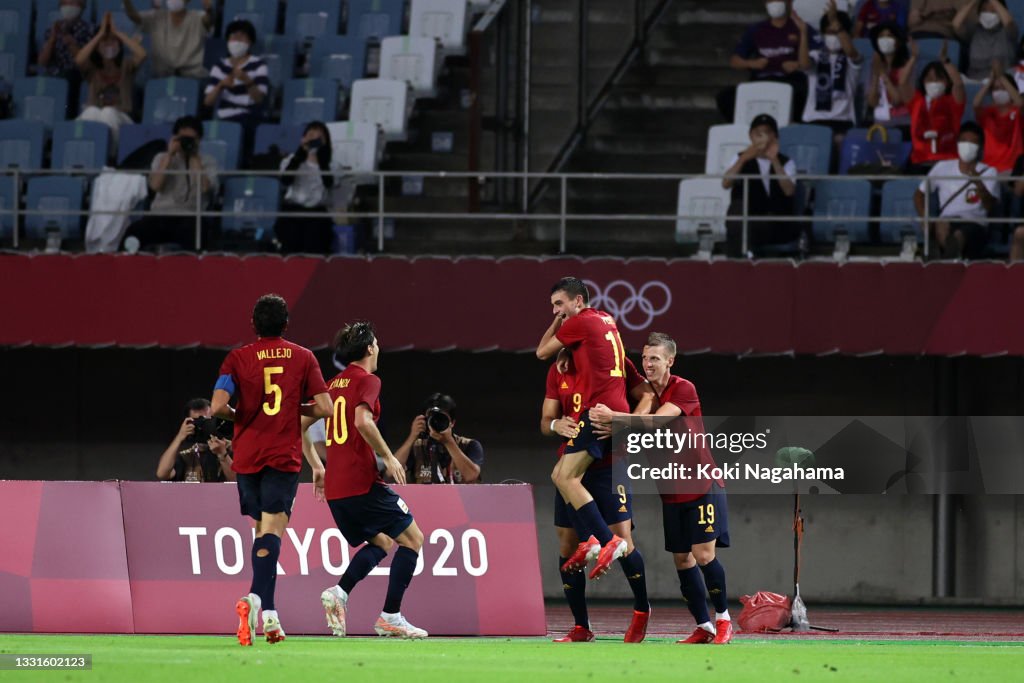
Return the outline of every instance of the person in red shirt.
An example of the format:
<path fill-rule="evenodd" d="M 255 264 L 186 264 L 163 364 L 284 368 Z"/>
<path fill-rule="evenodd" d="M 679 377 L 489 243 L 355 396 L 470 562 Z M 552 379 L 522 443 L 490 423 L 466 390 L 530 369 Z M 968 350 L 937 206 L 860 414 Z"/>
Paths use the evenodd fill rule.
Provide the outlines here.
<path fill-rule="evenodd" d="M 563 441 L 558 450 L 558 458 L 562 457 L 568 440 L 576 434 L 582 410 L 582 395 L 577 389 L 577 375 L 570 350 L 563 348 L 548 373 L 540 427 L 542 435 L 562 437 Z M 561 493 L 555 492 L 554 522 L 560 549 L 559 565 L 564 591 L 576 623 L 567 635 L 553 642 L 590 642 L 595 638 L 590 628 L 585 595 L 586 579 L 581 571 L 561 569 L 581 543 L 573 524 L 573 512 Z M 640 552 L 634 548 L 632 536 L 632 495 L 627 486 L 614 482 L 612 458 L 605 458 L 594 463 L 583 476 L 582 483 L 594 498 L 604 520 L 615 534 L 626 540 L 631 552 Z M 654 395 L 650 385 L 627 357 L 626 362 L 626 382 L 631 402 L 636 404 L 635 410 L 641 414 L 649 412 Z M 644 573 L 630 574 L 624 557 L 619 561 L 634 594 L 634 615 L 650 612 Z M 624 642 L 641 642 L 645 634 L 645 630 L 627 629 Z M 642 618 L 635 618 L 633 622 L 638 626 Z"/>
<path fill-rule="evenodd" d="M 912 148 L 911 163 L 921 170 L 929 169 L 937 161 L 957 158 L 957 141 L 965 104 L 965 90 L 959 70 L 943 55 L 944 61 L 931 62 L 924 69 L 918 81 L 918 87 L 910 106 Z M 915 55 L 918 49 L 915 43 L 914 49 Z"/>
<path fill-rule="evenodd" d="M 384 482 L 375 452 L 380 455 L 384 473 L 401 486 L 406 483 L 405 468 L 388 447 L 376 424 L 380 416 L 380 379 L 374 375 L 378 367 L 380 348 L 373 325 L 367 322 L 357 322 L 342 328 L 335 340 L 335 357 L 347 367 L 329 382 L 328 388 L 333 408 L 326 424 L 327 469 L 323 495 L 326 499 L 337 527 L 352 547 L 366 543 L 354 556 L 338 584 L 323 591 L 321 597 L 329 626 L 335 636 L 346 636 L 347 601 L 355 585 L 383 560 L 394 546 L 399 546 L 391 563 L 389 583 L 383 609 L 374 627 L 378 635 L 386 637 L 425 638 L 428 632 L 409 623 L 401 613 L 401 601 L 413 575 L 423 542 L 423 535 L 404 501 Z"/>
<path fill-rule="evenodd" d="M 679 493 L 661 492 L 666 551 L 672 553 L 680 581 L 680 589 L 698 626 L 691 636 L 678 642 L 686 644 L 726 644 L 732 639 L 733 631 L 728 609 L 724 568 L 716 557 L 716 547 L 729 547 L 728 511 L 723 481 L 700 480 L 698 489 Z M 653 415 L 671 418 L 682 416 L 694 423 L 688 427 L 692 432 L 703 431 L 701 404 L 695 386 L 684 378 L 671 374 L 677 348 L 675 341 L 667 334 L 652 332 L 643 350 L 643 369 L 658 397 L 659 406 Z M 589 419 L 607 425 L 622 415 L 601 404 L 589 411 Z M 703 444 L 693 455 L 700 462 L 714 466 L 714 458 Z M 707 609 L 707 594 L 716 608 L 716 619 L 713 627 Z"/>
<path fill-rule="evenodd" d="M 1008 173 L 1013 169 L 1017 159 L 1024 151 L 1024 137 L 1022 133 L 1021 114 L 1024 101 L 1011 79 L 999 69 L 993 69 L 992 76 L 975 97 L 973 104 L 976 121 L 985 132 L 986 143 L 983 163 L 994 168 L 1000 173 Z M 992 106 L 983 106 L 985 98 L 991 94 Z"/>
<path fill-rule="evenodd" d="M 211 402 L 211 415 L 234 421 L 233 463 L 242 514 L 256 519 L 256 532 L 252 552 L 253 576 L 250 593 L 237 602 L 236 611 L 239 617 L 238 637 L 240 645 L 252 645 L 258 611 L 263 610 L 263 631 L 268 642 L 274 643 L 286 638 L 274 604 L 277 562 L 283 534 L 289 520 L 297 488 L 303 451 L 301 441 L 301 420 L 303 416 L 313 419 L 327 417 L 330 409 L 329 398 L 319 365 L 310 350 L 281 338 L 288 324 L 288 308 L 284 298 L 268 293 L 258 300 L 252 313 L 252 325 L 258 337 L 257 341 L 232 350 L 222 364 Z M 323 468 L 319 461 L 310 460 L 315 482 L 323 477 Z M 238 398 L 234 409 L 228 404 L 233 396 Z"/>

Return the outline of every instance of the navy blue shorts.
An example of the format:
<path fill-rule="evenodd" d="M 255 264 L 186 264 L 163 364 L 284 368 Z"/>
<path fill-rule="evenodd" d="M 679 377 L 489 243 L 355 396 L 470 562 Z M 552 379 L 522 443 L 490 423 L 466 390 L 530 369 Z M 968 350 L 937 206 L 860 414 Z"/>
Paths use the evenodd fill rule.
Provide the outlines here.
<path fill-rule="evenodd" d="M 351 546 L 356 547 L 381 533 L 393 538 L 400 536 L 414 521 L 405 502 L 389 487 L 376 482 L 368 493 L 340 499 L 329 500 L 328 504 L 337 527 Z"/>
<path fill-rule="evenodd" d="M 632 520 L 632 494 L 627 484 L 615 484 L 612 467 L 591 468 L 583 475 L 582 484 L 593 497 L 605 522 L 610 525 Z M 560 493 L 556 490 L 555 494 L 554 523 L 555 527 L 575 528 L 574 521 L 575 512 L 569 504 L 565 502 Z"/>
<path fill-rule="evenodd" d="M 299 472 L 284 472 L 268 466 L 258 472 L 249 474 L 236 473 L 236 482 L 240 503 L 241 513 L 260 521 L 263 512 L 271 514 L 284 513 L 290 517 L 299 481 Z"/>
<path fill-rule="evenodd" d="M 698 499 L 684 503 L 663 503 L 663 520 L 665 544 L 665 550 L 674 553 L 690 553 L 693 545 L 706 543 L 717 540 L 716 547 L 729 547 L 728 514 L 725 490 L 713 482 L 711 491 Z"/>
<path fill-rule="evenodd" d="M 586 452 L 596 461 L 609 457 L 612 451 L 612 441 L 611 437 L 599 438 L 593 431 L 593 425 L 589 419 L 587 410 L 583 410 L 580 417 L 577 434 L 566 441 L 565 453 Z"/>

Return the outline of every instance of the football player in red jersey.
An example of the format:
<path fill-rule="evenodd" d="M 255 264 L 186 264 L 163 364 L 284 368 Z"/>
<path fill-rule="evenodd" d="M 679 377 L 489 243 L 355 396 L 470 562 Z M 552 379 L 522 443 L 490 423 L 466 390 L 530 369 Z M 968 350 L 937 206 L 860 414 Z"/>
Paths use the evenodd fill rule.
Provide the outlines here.
<path fill-rule="evenodd" d="M 252 325 L 258 337 L 257 341 L 232 350 L 222 364 L 211 402 L 213 416 L 234 420 L 234 464 L 242 514 L 256 519 L 256 532 L 252 552 L 253 577 L 250 592 L 235 604 L 239 619 L 237 635 L 241 645 L 252 645 L 259 611 L 263 609 L 263 631 L 268 642 L 273 643 L 286 639 L 274 603 L 274 595 L 281 538 L 288 523 L 297 488 L 303 453 L 300 428 L 302 416 L 320 419 L 330 414 L 330 402 L 320 368 L 312 352 L 281 337 L 288 324 L 288 309 L 284 298 L 268 293 L 258 300 L 252 313 Z M 324 477 L 324 467 L 317 461 L 310 460 L 316 482 Z M 238 398 L 234 409 L 228 404 L 232 397 Z"/>
<path fill-rule="evenodd" d="M 423 535 L 405 503 L 382 479 L 375 452 L 381 456 L 384 470 L 398 485 L 406 482 L 404 465 L 395 458 L 376 425 L 380 415 L 380 379 L 375 375 L 381 351 L 373 326 L 367 322 L 357 322 L 342 329 L 335 339 L 335 355 L 347 367 L 330 381 L 328 388 L 332 402 L 332 413 L 326 423 L 327 468 L 324 493 L 336 524 L 352 548 L 366 543 L 354 556 L 338 584 L 323 591 L 321 597 L 329 626 L 336 637 L 347 634 L 346 616 L 349 597 L 356 584 L 384 559 L 393 547 L 398 546 L 389 571 L 389 583 L 383 609 L 374 627 L 379 636 L 424 639 L 428 632 L 409 623 L 399 611 L 405 591 L 412 578 L 423 542 Z"/>
<path fill-rule="evenodd" d="M 550 298 L 554 319 L 542 337 L 536 352 L 541 360 L 554 357 L 563 347 L 571 350 L 576 371 L 575 387 L 580 396 L 580 409 L 572 436 L 566 442 L 565 451 L 553 470 L 552 479 L 564 499 L 573 510 L 572 521 L 579 539 L 584 539 L 563 565 L 563 571 L 582 570 L 590 559 L 597 559 L 589 575 L 591 579 L 602 576 L 616 559 L 623 558 L 623 565 L 635 594 L 641 592 L 637 605 L 647 604 L 643 558 L 630 541 L 614 533 L 602 516 L 600 508 L 582 481 L 588 470 L 594 463 L 611 457 L 611 438 L 595 432 L 586 411 L 600 403 L 628 413 L 629 407 L 626 395 L 626 358 L 615 320 L 608 314 L 589 307 L 589 290 L 580 278 L 564 277 L 552 286 Z M 634 608 L 633 622 L 626 633 L 642 640 L 651 609 L 648 603 L 645 610 Z"/>
<path fill-rule="evenodd" d="M 687 638 L 677 642 L 689 644 L 726 644 L 732 639 L 733 631 L 727 604 L 725 571 L 716 557 L 716 547 L 729 547 L 728 510 L 723 481 L 703 480 L 697 490 L 680 493 L 662 492 L 665 549 L 672 554 L 680 581 L 681 592 L 697 624 L 696 630 Z M 677 350 L 676 342 L 667 334 L 652 332 L 643 350 L 643 366 L 645 374 L 658 396 L 659 406 L 654 414 L 658 416 L 695 418 L 694 428 L 703 430 L 700 400 L 693 384 L 687 380 L 671 373 Z M 599 404 L 589 412 L 588 418 L 603 425 L 624 414 Z M 705 446 L 694 453 L 699 461 L 715 465 L 711 454 Z M 716 610 L 714 627 L 708 613 L 705 589 Z"/>

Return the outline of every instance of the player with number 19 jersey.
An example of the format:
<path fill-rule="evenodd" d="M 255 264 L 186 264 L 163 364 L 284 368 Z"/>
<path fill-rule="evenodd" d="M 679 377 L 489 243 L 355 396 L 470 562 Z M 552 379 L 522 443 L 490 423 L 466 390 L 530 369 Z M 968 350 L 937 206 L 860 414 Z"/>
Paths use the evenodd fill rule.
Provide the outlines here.
<path fill-rule="evenodd" d="M 586 308 L 563 322 L 555 335 L 561 343 L 572 351 L 576 374 L 576 390 L 582 397 L 582 412 L 601 403 L 618 412 L 629 412 L 625 379 L 626 369 L 626 358 L 615 320 L 607 313 L 591 308 Z"/>
<path fill-rule="evenodd" d="M 267 337 L 230 351 L 220 369 L 220 377 L 228 376 L 233 384 L 230 392 L 238 397 L 235 410 L 233 448 L 234 454 L 233 471 L 243 474 L 257 473 L 267 466 L 283 472 L 300 472 L 302 459 L 300 404 L 327 390 L 318 362 L 310 350 L 279 337 Z"/>

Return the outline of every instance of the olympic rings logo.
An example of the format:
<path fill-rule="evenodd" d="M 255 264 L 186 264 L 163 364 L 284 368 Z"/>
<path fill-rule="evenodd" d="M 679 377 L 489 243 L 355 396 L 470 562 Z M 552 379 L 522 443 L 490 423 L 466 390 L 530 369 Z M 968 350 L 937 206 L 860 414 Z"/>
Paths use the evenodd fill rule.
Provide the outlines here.
<path fill-rule="evenodd" d="M 590 292 L 590 305 L 595 308 L 607 312 L 621 325 L 632 331 L 642 331 L 650 327 L 655 318 L 667 312 L 672 305 L 672 296 L 669 287 L 661 281 L 652 281 L 645 284 L 638 290 L 630 283 L 624 280 L 614 280 L 603 290 L 591 280 L 584 280 Z M 663 301 L 660 306 L 647 295 L 655 290 L 660 290 Z M 616 296 L 619 290 L 621 290 L 621 296 Z"/>

